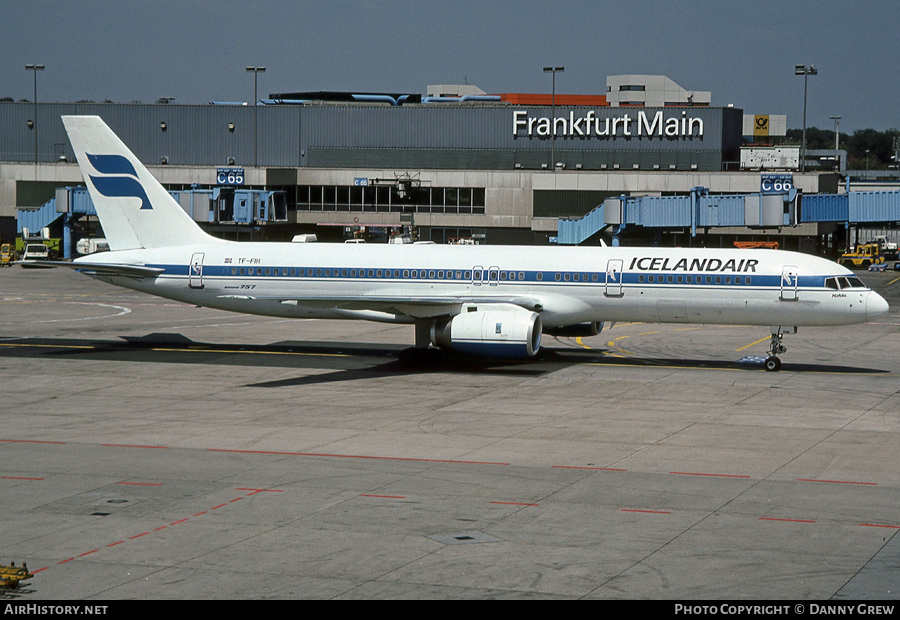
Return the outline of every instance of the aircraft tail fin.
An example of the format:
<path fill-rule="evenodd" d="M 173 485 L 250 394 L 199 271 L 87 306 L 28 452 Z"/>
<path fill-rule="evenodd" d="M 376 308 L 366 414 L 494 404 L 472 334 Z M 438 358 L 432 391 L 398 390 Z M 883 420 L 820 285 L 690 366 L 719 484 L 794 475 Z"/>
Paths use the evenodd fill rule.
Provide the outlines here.
<path fill-rule="evenodd" d="M 111 250 L 167 247 L 216 243 L 217 239 L 206 234 L 181 207 L 99 116 L 63 116 L 62 119 Z"/>

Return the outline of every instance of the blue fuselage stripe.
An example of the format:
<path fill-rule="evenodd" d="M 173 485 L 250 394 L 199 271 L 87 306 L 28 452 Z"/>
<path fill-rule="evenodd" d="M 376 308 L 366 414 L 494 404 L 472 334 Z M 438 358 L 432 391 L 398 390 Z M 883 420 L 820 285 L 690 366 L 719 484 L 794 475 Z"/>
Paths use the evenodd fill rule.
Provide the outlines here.
<path fill-rule="evenodd" d="M 729 287 L 747 289 L 824 289 L 826 278 L 842 275 L 804 275 L 794 276 L 797 281 L 786 283 L 779 274 L 727 274 L 689 273 L 676 275 L 648 272 L 619 274 L 609 280 L 606 272 L 579 271 L 574 272 L 507 270 L 481 269 L 481 280 L 472 276 L 478 269 L 423 269 L 319 267 L 240 267 L 229 265 L 202 265 L 202 277 L 214 279 L 237 279 L 312 282 L 319 281 L 342 282 L 436 282 L 484 285 L 511 284 L 549 284 L 585 287 L 594 286 L 610 286 L 690 289 L 718 287 Z M 165 269 L 164 276 L 198 277 L 197 273 L 190 274 L 188 265 L 182 264 L 148 265 Z"/>

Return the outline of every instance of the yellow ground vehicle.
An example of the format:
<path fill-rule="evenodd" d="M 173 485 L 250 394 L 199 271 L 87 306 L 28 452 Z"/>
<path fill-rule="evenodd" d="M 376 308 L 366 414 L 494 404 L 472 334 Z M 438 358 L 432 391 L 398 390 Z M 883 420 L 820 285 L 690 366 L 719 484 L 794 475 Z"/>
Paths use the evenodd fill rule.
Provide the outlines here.
<path fill-rule="evenodd" d="M 848 268 L 852 268 L 856 267 L 865 269 L 872 265 L 884 263 L 886 259 L 885 258 L 878 243 L 858 244 L 853 250 L 843 254 L 838 262 L 842 265 Z"/>
<path fill-rule="evenodd" d="M 0 247 L 0 266 L 8 266 L 15 261 L 15 251 L 13 248 L 12 244 L 2 244 Z"/>

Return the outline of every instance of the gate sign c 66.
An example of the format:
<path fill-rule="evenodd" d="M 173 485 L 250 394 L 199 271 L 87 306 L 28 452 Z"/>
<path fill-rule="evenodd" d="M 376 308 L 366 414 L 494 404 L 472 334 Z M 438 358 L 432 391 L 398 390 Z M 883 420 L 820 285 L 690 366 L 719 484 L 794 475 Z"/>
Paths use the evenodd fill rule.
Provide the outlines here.
<path fill-rule="evenodd" d="M 774 194 L 789 193 L 793 186 L 793 174 L 763 174 L 761 177 L 761 193 L 766 194 Z"/>
<path fill-rule="evenodd" d="M 217 171 L 216 180 L 218 185 L 240 186 L 244 185 L 244 168 L 218 168 Z"/>

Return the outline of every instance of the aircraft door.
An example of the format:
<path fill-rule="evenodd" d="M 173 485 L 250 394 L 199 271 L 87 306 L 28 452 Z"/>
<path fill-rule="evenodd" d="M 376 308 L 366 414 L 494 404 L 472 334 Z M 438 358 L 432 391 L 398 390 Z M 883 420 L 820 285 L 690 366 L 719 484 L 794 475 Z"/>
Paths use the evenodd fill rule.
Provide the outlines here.
<path fill-rule="evenodd" d="M 487 280 L 487 276 L 482 266 L 478 265 L 473 267 L 472 272 L 472 283 L 475 285 L 482 285 L 483 279 Z"/>
<path fill-rule="evenodd" d="M 798 298 L 798 268 L 795 266 L 784 266 L 781 279 L 781 292 L 780 299 L 783 301 L 796 301 Z"/>
<path fill-rule="evenodd" d="M 499 267 L 495 266 L 491 266 L 487 271 L 488 281 L 491 286 L 496 286 L 499 282 Z"/>
<path fill-rule="evenodd" d="M 607 262 L 605 285 L 605 296 L 623 296 L 623 291 L 622 281 L 623 279 L 623 259 L 612 259 Z"/>
<path fill-rule="evenodd" d="M 204 288 L 202 278 L 203 262 L 205 254 L 201 252 L 197 252 L 192 255 L 189 267 L 189 287 L 193 289 L 200 289 Z"/>

